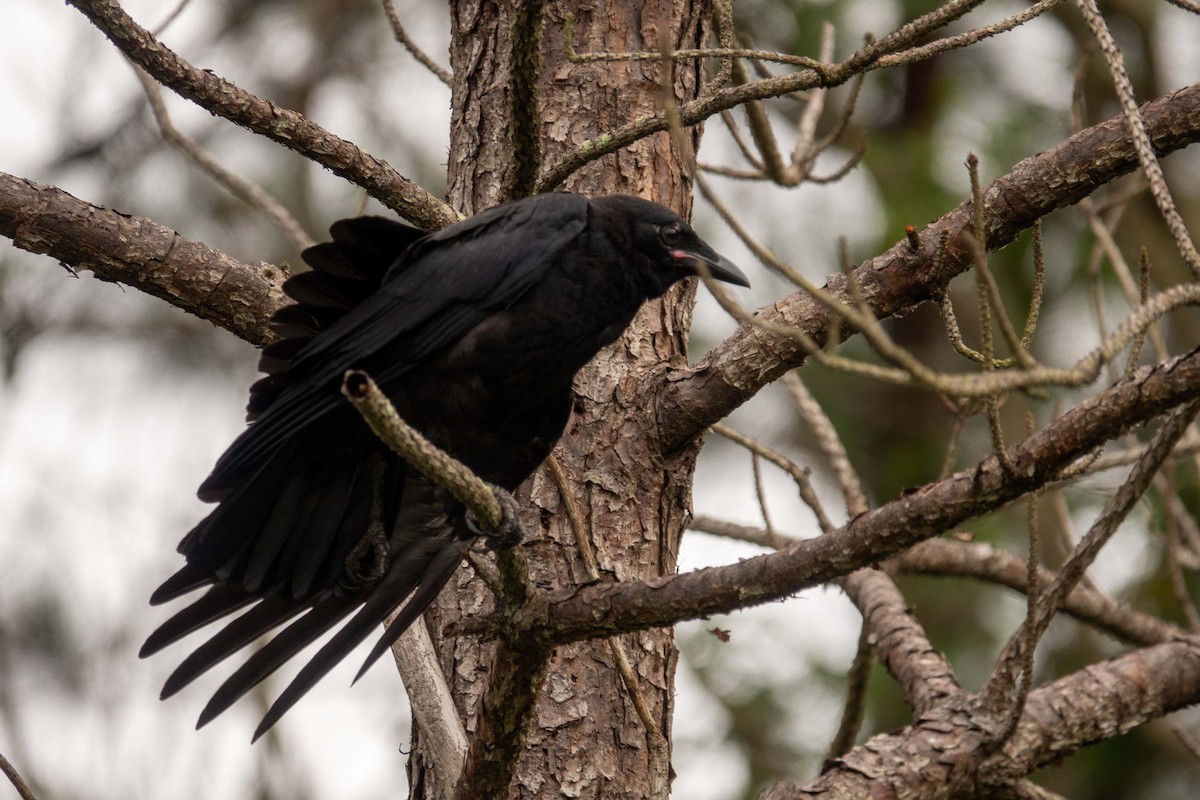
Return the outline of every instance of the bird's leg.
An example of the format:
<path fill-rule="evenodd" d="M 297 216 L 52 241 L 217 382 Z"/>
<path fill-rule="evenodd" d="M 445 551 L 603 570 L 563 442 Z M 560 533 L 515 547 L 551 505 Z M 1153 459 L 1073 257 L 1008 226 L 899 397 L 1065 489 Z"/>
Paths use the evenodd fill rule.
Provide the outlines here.
<path fill-rule="evenodd" d="M 374 489 L 368 525 L 366 531 L 347 557 L 345 563 L 346 574 L 353 582 L 345 588 L 356 589 L 373 584 L 383 577 L 388 568 L 390 549 L 382 518 L 382 500 L 380 486 L 384 470 L 383 460 L 373 455 L 368 462 L 368 468 Z"/>

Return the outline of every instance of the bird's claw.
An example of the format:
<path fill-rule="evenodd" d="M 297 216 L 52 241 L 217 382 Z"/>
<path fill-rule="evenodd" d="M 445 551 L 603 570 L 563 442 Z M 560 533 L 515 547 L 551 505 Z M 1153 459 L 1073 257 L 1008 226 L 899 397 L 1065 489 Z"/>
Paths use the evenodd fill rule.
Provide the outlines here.
<path fill-rule="evenodd" d="M 524 531 L 520 523 L 519 508 L 516 501 L 509 492 L 499 487 L 491 486 L 493 494 L 497 501 L 501 511 L 500 525 L 494 530 L 487 530 L 481 527 L 472 514 L 468 513 L 465 522 L 472 533 L 484 540 L 480 546 L 470 548 L 475 552 L 485 553 L 501 548 L 509 548 L 520 544 L 524 537 Z"/>

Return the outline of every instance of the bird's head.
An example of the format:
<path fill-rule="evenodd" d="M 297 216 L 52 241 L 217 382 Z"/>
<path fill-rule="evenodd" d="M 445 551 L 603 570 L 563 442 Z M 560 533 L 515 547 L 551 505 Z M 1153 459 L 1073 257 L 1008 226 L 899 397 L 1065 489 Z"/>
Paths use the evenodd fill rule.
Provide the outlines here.
<path fill-rule="evenodd" d="M 659 296 L 677 281 L 687 277 L 700 275 L 705 269 L 714 279 L 745 287 L 750 285 L 748 279 L 736 265 L 716 252 L 699 237 L 685 220 L 665 206 L 631 196 L 613 195 L 593 198 L 591 202 L 611 222 L 621 221 L 615 227 L 624 228 L 624 236 L 649 271 L 654 290 L 650 296 Z"/>

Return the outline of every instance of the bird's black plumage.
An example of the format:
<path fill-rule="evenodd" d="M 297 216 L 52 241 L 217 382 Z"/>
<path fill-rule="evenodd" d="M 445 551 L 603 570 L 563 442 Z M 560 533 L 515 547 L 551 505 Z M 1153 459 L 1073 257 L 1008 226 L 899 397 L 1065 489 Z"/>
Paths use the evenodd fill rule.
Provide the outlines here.
<path fill-rule="evenodd" d="M 333 240 L 303 253 L 313 270 L 290 279 L 284 289 L 297 303 L 276 313 L 271 323 L 282 339 L 264 349 L 260 365 L 266 375 L 250 389 L 249 426 L 229 447 L 200 488 L 200 497 L 220 504 L 180 542 L 187 563 L 151 596 L 156 605 L 207 586 L 207 591 L 162 624 L 143 645 L 146 657 L 201 627 L 242 611 L 182 662 L 163 687 L 165 698 L 264 634 L 290 622 L 225 681 L 200 716 L 203 725 L 323 633 L 342 626 L 301 671 L 265 716 L 256 739 L 407 598 L 404 608 L 371 652 L 364 669 L 425 609 L 458 566 L 472 537 L 461 506 L 442 488 L 423 479 L 378 441 L 338 391 L 344 371 L 353 367 L 369 372 L 408 422 L 487 481 L 512 490 L 544 460 L 569 419 L 572 378 L 585 363 L 622 333 L 644 300 L 659 296 L 702 263 L 719 279 L 746 285 L 743 274 L 703 243 L 682 219 L 662 206 L 628 196 L 596 197 L 562 193 L 529 198 L 495 208 L 433 234 L 373 216 L 340 221 L 331 228 Z"/>

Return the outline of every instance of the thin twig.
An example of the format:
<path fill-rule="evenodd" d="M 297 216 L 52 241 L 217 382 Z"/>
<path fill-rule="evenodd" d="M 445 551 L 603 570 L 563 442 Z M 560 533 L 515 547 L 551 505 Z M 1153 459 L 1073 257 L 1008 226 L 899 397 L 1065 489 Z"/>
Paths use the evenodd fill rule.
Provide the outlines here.
<path fill-rule="evenodd" d="M 688 524 L 690 530 L 754 544 L 773 550 L 779 549 L 793 542 L 798 541 L 800 537 L 788 534 L 782 534 L 777 531 L 770 532 L 761 527 L 744 525 L 701 515 L 692 518 Z"/>
<path fill-rule="evenodd" d="M 423 51 L 408 34 L 404 27 L 396 10 L 393 0 L 383 0 L 383 6 L 395 39 L 406 48 L 413 57 L 443 83 L 448 86 L 453 86 L 453 76 L 451 72 L 439 64 Z"/>
<path fill-rule="evenodd" d="M 1200 742 L 1186 730 L 1181 727 L 1175 726 L 1172 729 L 1181 743 L 1190 753 L 1195 760 L 1200 761 Z"/>
<path fill-rule="evenodd" d="M 180 149 L 219 184 L 250 207 L 259 211 L 277 226 L 291 241 L 296 248 L 302 250 L 312 246 L 316 242 L 307 233 L 296 218 L 280 203 L 260 186 L 228 170 L 196 142 L 177 129 L 171 120 L 159 87 L 140 67 L 134 66 L 135 73 L 145 92 L 153 113 L 164 139 Z"/>
<path fill-rule="evenodd" d="M 1004 726 L 998 735 L 989 743 L 990 747 L 997 749 L 1005 744 L 1015 733 L 1025 707 L 1032 685 L 1037 637 L 1034 623 L 1040 599 L 1040 524 L 1038 508 L 1039 493 L 1033 491 L 1027 500 L 1028 549 L 1026 567 L 1026 636 L 1014 696 L 1004 711 Z M 1029 413 L 1026 418 L 1026 436 L 1032 436 L 1034 429 L 1033 415 Z"/>
<path fill-rule="evenodd" d="M 797 139 L 791 155 L 790 175 L 794 175 L 798 184 L 809 173 L 818 153 L 815 147 L 816 129 L 824 110 L 829 90 L 822 88 L 818 88 L 809 93 L 808 102 L 797 122 Z M 832 24 L 824 22 L 821 27 L 821 37 L 819 58 L 824 64 L 833 60 L 836 30 Z"/>
<path fill-rule="evenodd" d="M 988 25 L 973 29 L 957 35 L 938 40 L 916 47 L 883 56 L 875 63 L 886 68 L 900 66 L 929 58 L 948 51 L 970 46 L 985 39 L 1014 29 L 1059 5 L 1064 0 L 1040 0 L 1042 1 L 1012 16 Z"/>
<path fill-rule="evenodd" d="M 789 372 L 780 380 L 791 396 L 802 418 L 813 432 L 817 444 L 828 463 L 842 492 L 848 517 L 852 519 L 868 510 L 869 506 L 861 481 L 850 460 L 844 445 L 832 422 L 795 372 Z"/>
<path fill-rule="evenodd" d="M 717 198 L 701 175 L 696 175 L 697 186 L 722 217 L 763 263 L 795 281 L 826 309 L 840 316 L 848 326 L 861 332 L 873 348 L 895 367 L 887 367 L 833 355 L 823 349 L 801 328 L 770 322 L 761 315 L 752 314 L 738 304 L 715 282 L 705 281 L 718 303 L 739 322 L 795 340 L 811 358 L 821 364 L 850 373 L 904 385 L 922 385 L 942 395 L 963 398 L 983 398 L 1006 391 L 1027 390 L 1036 387 L 1077 387 L 1093 382 L 1103 367 L 1111 363 L 1137 335 L 1164 315 L 1181 306 L 1200 304 L 1200 284 L 1182 284 L 1161 292 L 1133 311 L 1115 331 L 1090 353 L 1068 368 L 1038 366 L 1027 369 L 966 374 L 949 374 L 936 372 L 892 340 L 871 312 L 861 304 L 849 305 L 813 283 L 757 242 Z"/>
<path fill-rule="evenodd" d="M 156 37 L 161 35 L 178 17 L 185 9 L 192 0 L 179 0 L 174 9 L 172 9 L 159 25 L 152 29 L 152 32 Z"/>
<path fill-rule="evenodd" d="M 968 543 L 943 539 L 932 539 L 921 543 L 896 557 L 892 562 L 903 573 L 948 577 L 969 577 L 1006 587 L 1017 592 L 1028 593 L 1028 560 L 986 544 Z M 1139 612 L 1082 583 L 1072 589 L 1062 607 L 1062 611 L 1079 621 L 1090 625 L 1121 641 L 1141 646 L 1164 642 L 1186 635 L 1186 631 L 1149 614 Z M 1054 573 L 1043 568 L 1039 570 L 1037 593 L 1042 596 L 1055 578 Z"/>
<path fill-rule="evenodd" d="M 846 697 L 838 729 L 831 743 L 825 761 L 837 759 L 853 748 L 865 717 L 870 675 L 875 661 L 869 628 L 864 618 L 854 659 L 847 673 Z"/>
<path fill-rule="evenodd" d="M 1188 589 L 1183 571 L 1182 552 L 1180 541 L 1180 515 L 1176 514 L 1177 507 L 1169 503 L 1163 503 L 1163 523 L 1167 544 L 1167 567 L 1173 591 L 1188 623 L 1189 629 L 1194 633 L 1200 632 L 1200 612 Z M 1155 481 L 1155 487 L 1164 498 L 1169 495 L 1178 499 L 1179 493 L 1175 484 L 1174 469 L 1167 463 Z"/>
<path fill-rule="evenodd" d="M 1028 369 L 1036 367 L 1036 363 L 1028 352 L 1024 349 L 1007 313 L 998 287 L 987 261 L 986 229 L 984 219 L 984 202 L 978 171 L 978 159 L 972 152 L 967 159 L 967 165 L 969 170 L 975 221 L 973 233 L 969 243 L 974 245 L 976 274 L 986 298 L 989 307 L 1013 356 L 1021 367 Z"/>
<path fill-rule="evenodd" d="M 811 471 L 798 465 L 777 451 L 762 444 L 753 438 L 745 436 L 723 423 L 718 423 L 712 426 L 712 431 L 758 455 L 780 468 L 793 479 L 802 500 L 813 512 L 822 531 L 828 532 L 836 528 L 829 519 L 816 493 L 811 480 Z"/>
<path fill-rule="evenodd" d="M 678 108 L 679 122 L 685 126 L 694 125 L 719 112 L 751 101 L 783 96 L 819 86 L 829 87 L 845 83 L 861 73 L 872 70 L 881 57 L 904 48 L 961 17 L 980 4 L 983 0 L 952 0 L 909 22 L 878 40 L 873 40 L 839 64 L 829 67 L 812 58 L 797 74 L 771 77 L 707 94 Z M 672 123 L 665 112 L 641 118 L 620 129 L 580 143 L 574 151 L 546 169 L 540 177 L 537 192 L 551 191 L 584 165 L 654 133 L 669 129 Z M 692 51 L 677 51 L 670 55 L 674 59 L 685 57 L 721 57 L 719 48 Z M 662 52 L 643 54 L 652 60 L 661 60 L 666 57 Z"/>
<path fill-rule="evenodd" d="M 1000 709 L 1015 679 L 1015 671 L 1024 660 L 1022 653 L 1028 644 L 1027 627 L 1032 627 L 1036 633 L 1035 640 L 1040 638 L 1071 591 L 1145 491 L 1158 470 L 1200 410 L 1200 402 L 1194 401 L 1171 413 L 1153 437 L 1145 454 L 1106 505 L 1099 517 L 1059 572 L 1040 603 L 1035 617 L 1023 625 L 1010 639 L 982 695 L 989 708 Z"/>
<path fill-rule="evenodd" d="M 771 536 L 775 535 L 774 528 L 768 508 L 766 494 L 762 479 L 761 458 L 759 454 L 752 451 L 751 456 L 752 471 L 756 497 L 765 528 Z"/>
<path fill-rule="evenodd" d="M 0 753 L 0 768 L 12 784 L 21 799 L 22 800 L 36 800 L 36 796 L 20 774 L 4 755 Z"/>
<path fill-rule="evenodd" d="M 1124 64 L 1124 60 L 1094 0 L 1075 0 L 1097 41 L 1113 78 L 1117 93 L 1141 167 L 1150 184 L 1151 193 L 1183 259 L 1196 277 L 1200 279 L 1200 256 L 1174 203 L 1148 135 Z"/>
<path fill-rule="evenodd" d="M 212 72 L 196 68 L 157 40 L 127 14 L 116 0 L 68 0 L 69 4 L 80 10 L 117 48 L 161 83 L 205 109 L 297 152 L 369 191 L 373 196 L 422 228 L 435 230 L 456 222 L 458 217 L 451 207 L 399 173 L 388 164 L 318 126 L 302 115 L 255 96 Z"/>

